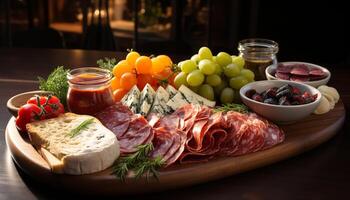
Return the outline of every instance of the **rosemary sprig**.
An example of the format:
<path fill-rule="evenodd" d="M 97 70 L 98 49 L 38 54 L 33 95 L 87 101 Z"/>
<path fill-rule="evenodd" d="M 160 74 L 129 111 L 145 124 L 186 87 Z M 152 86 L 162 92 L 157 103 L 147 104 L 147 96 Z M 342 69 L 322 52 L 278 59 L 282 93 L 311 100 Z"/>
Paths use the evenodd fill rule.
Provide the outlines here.
<path fill-rule="evenodd" d="M 161 157 L 158 157 L 154 159 L 149 158 L 149 154 L 153 149 L 154 148 L 152 143 L 148 143 L 150 144 L 141 145 L 138 147 L 136 152 L 128 156 L 120 158 L 115 164 L 113 167 L 112 175 L 113 174 L 120 180 L 124 182 L 127 175 L 130 169 L 131 170 L 135 172 L 135 173 L 134 177 L 137 179 L 143 177 L 141 176 L 146 175 L 147 181 L 150 174 L 151 175 L 155 178 L 158 179 L 158 173 L 157 171 L 164 163 Z"/>
<path fill-rule="evenodd" d="M 237 104 L 232 103 L 228 104 L 224 104 L 221 106 L 214 109 L 215 112 L 223 112 L 234 111 L 242 113 L 248 113 L 248 107 L 242 104 Z"/>
<path fill-rule="evenodd" d="M 101 68 L 106 69 L 110 71 L 112 71 L 114 66 L 117 64 L 117 60 L 114 58 L 109 58 L 105 57 L 104 59 L 100 59 L 97 61 L 97 65 Z"/>
<path fill-rule="evenodd" d="M 94 122 L 94 118 L 90 118 L 84 121 L 75 128 L 70 131 L 69 136 L 72 138 L 80 133 L 82 130 L 87 129 L 88 125 L 92 124 Z"/>

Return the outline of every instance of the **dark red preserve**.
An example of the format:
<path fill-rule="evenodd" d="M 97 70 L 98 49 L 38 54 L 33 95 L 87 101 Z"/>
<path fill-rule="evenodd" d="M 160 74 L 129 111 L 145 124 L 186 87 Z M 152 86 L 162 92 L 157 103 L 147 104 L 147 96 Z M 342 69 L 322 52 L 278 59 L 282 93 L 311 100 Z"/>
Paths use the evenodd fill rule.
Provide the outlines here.
<path fill-rule="evenodd" d="M 111 76 L 110 72 L 106 70 L 98 68 L 86 67 L 72 70 L 68 75 L 69 88 L 67 96 L 67 102 L 69 111 L 74 113 L 81 114 L 85 114 L 92 115 L 104 109 L 105 108 L 114 104 L 114 100 L 110 84 Z"/>

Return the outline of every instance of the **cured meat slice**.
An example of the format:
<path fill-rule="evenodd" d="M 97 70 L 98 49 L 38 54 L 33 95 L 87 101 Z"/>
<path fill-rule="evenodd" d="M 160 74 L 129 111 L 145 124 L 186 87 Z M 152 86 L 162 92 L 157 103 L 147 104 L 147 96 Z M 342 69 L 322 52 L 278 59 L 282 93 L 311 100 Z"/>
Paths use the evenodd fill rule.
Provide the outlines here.
<path fill-rule="evenodd" d="M 293 68 L 292 66 L 287 65 L 279 64 L 276 69 L 277 74 L 278 73 L 289 74 Z"/>
<path fill-rule="evenodd" d="M 303 65 L 301 65 L 293 67 L 293 69 L 289 72 L 293 75 L 304 76 L 308 76 L 309 74 L 309 70 L 307 66 Z"/>
<path fill-rule="evenodd" d="M 293 75 L 291 76 L 290 77 L 291 82 L 292 81 L 301 82 L 305 82 L 310 80 L 311 79 L 307 76 Z"/>
<path fill-rule="evenodd" d="M 127 107 L 118 102 L 117 104 L 111 106 L 96 114 L 95 115 L 101 122 L 101 123 L 109 129 L 116 134 L 117 138 L 124 134 L 128 128 L 131 120 L 134 115 L 133 114 L 131 110 Z"/>
<path fill-rule="evenodd" d="M 288 73 L 284 73 L 276 72 L 275 76 L 278 78 L 285 80 L 289 80 L 290 78 L 290 74 Z"/>
<path fill-rule="evenodd" d="M 168 166 L 176 162 L 182 154 L 183 153 L 185 149 L 185 145 L 187 138 L 187 134 L 182 131 L 178 130 L 176 130 L 172 133 L 175 134 L 176 134 L 180 136 L 180 143 L 179 143 L 180 145 L 176 152 L 166 161 L 167 166 Z"/>
<path fill-rule="evenodd" d="M 134 119 L 130 122 L 129 129 L 122 136 L 118 138 L 120 145 L 120 149 L 122 154 L 126 154 L 135 152 L 136 151 L 138 146 L 152 141 L 153 137 L 153 130 L 152 128 L 143 117 L 142 118 L 141 116 Z"/>
<path fill-rule="evenodd" d="M 310 70 L 309 74 L 312 76 L 322 77 L 325 76 L 325 72 L 323 70 L 319 69 L 313 69 L 311 70 Z"/>
<path fill-rule="evenodd" d="M 172 135 L 170 132 L 163 128 L 157 128 L 159 129 L 154 129 L 154 138 L 152 142 L 153 142 L 154 149 L 150 155 L 153 158 L 157 158 L 155 157 L 161 156 L 164 161 L 165 161 L 169 158 L 167 158 L 165 156 L 169 151 L 172 146 L 177 142 L 177 144 L 180 140 L 179 141 L 175 141 L 175 137 L 173 137 L 177 135 Z M 175 152 L 177 150 L 176 148 Z"/>

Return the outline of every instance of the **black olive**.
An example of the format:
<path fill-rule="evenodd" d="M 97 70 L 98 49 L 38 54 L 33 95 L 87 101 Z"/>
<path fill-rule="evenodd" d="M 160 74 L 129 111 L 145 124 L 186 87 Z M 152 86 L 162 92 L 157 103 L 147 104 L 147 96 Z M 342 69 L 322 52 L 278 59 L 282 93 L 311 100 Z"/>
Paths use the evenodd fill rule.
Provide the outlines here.
<path fill-rule="evenodd" d="M 264 100 L 264 103 L 277 105 L 278 103 L 276 99 L 272 98 L 268 98 Z"/>
<path fill-rule="evenodd" d="M 282 96 L 279 100 L 278 104 L 279 102 L 279 105 L 290 105 L 290 103 L 287 97 L 286 96 Z"/>
<path fill-rule="evenodd" d="M 292 86 L 288 85 L 290 84 L 286 84 L 284 85 L 279 88 L 278 88 L 276 92 L 278 93 L 285 90 L 289 90 L 292 91 Z"/>
<path fill-rule="evenodd" d="M 276 98 L 279 99 L 282 97 L 288 97 L 288 98 L 292 96 L 291 90 L 287 89 L 284 89 L 286 90 L 281 91 L 276 94 Z"/>
<path fill-rule="evenodd" d="M 262 96 L 257 93 L 253 95 L 252 98 L 252 99 L 256 101 L 263 102 L 263 98 L 261 97 Z"/>
<path fill-rule="evenodd" d="M 256 90 L 252 89 L 248 90 L 245 94 L 248 98 L 252 98 L 253 95 L 257 93 Z"/>
<path fill-rule="evenodd" d="M 277 88 L 271 88 L 267 90 L 266 90 L 265 94 L 266 98 L 275 98 L 277 93 L 276 90 L 277 92 Z"/>

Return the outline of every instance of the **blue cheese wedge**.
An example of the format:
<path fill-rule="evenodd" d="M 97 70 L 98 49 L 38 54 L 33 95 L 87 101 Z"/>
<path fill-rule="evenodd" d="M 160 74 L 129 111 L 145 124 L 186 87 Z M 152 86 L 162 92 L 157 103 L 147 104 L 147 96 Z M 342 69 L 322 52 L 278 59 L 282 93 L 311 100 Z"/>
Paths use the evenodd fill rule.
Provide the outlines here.
<path fill-rule="evenodd" d="M 212 101 L 205 98 L 197 94 L 187 87 L 183 85 L 181 85 L 179 89 L 179 92 L 181 92 L 185 98 L 189 103 L 203 105 L 210 107 L 214 107 L 216 103 L 215 101 Z"/>
<path fill-rule="evenodd" d="M 167 102 L 167 106 L 168 106 L 170 111 L 174 111 L 179 108 L 191 102 L 188 102 L 181 92 L 178 92 L 176 95 Z"/>
<path fill-rule="evenodd" d="M 160 86 L 157 90 L 156 93 L 152 107 L 150 111 L 150 113 L 156 113 L 160 116 L 162 116 L 167 113 L 167 105 L 166 105 L 169 100 L 169 94 L 164 88 Z"/>
<path fill-rule="evenodd" d="M 169 95 L 170 100 L 172 98 L 176 95 L 178 91 L 173 87 L 173 86 L 169 85 L 166 87 L 166 91 L 170 94 Z"/>
<path fill-rule="evenodd" d="M 125 106 L 129 107 L 131 111 L 135 113 L 135 114 L 139 112 L 138 107 L 139 109 L 140 97 L 141 93 L 136 85 L 134 85 L 130 91 L 121 99 L 121 101 Z"/>
<path fill-rule="evenodd" d="M 156 92 L 154 90 L 149 84 L 146 84 L 144 88 L 141 93 L 140 97 L 140 101 L 139 113 L 144 116 L 147 116 L 153 104 L 155 97 Z"/>

